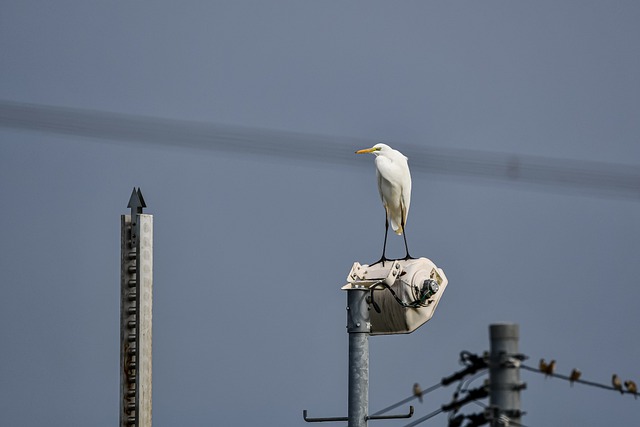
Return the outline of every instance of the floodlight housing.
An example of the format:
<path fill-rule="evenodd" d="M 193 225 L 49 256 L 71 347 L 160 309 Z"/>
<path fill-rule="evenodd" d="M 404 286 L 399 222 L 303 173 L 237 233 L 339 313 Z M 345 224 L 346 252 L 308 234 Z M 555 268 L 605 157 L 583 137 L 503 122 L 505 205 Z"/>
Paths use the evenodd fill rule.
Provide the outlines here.
<path fill-rule="evenodd" d="M 347 284 L 341 288 L 345 290 L 360 288 L 364 288 L 371 291 L 369 303 L 376 309 L 370 311 L 371 335 L 381 335 L 411 333 L 432 318 L 436 308 L 446 288 L 448 281 L 443 270 L 438 268 L 430 259 L 424 258 L 401 260 L 391 260 L 371 265 L 355 262 L 347 278 Z"/>

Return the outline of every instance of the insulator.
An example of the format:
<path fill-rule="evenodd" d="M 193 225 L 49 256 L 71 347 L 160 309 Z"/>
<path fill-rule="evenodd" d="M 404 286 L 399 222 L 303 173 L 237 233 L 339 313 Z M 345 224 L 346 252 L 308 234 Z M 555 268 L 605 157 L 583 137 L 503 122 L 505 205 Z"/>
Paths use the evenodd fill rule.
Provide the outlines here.
<path fill-rule="evenodd" d="M 134 264 L 133 266 L 129 266 L 128 268 L 128 272 L 132 274 L 135 274 L 137 270 L 137 268 Z"/>
<path fill-rule="evenodd" d="M 129 342 L 135 342 L 136 340 L 136 335 L 134 334 L 129 334 L 128 338 Z"/>
<path fill-rule="evenodd" d="M 129 321 L 128 323 L 128 327 L 133 329 L 134 328 L 136 327 L 136 322 L 134 321 Z"/>
<path fill-rule="evenodd" d="M 138 282 L 134 279 L 132 279 L 128 281 L 128 286 L 131 287 L 135 287 L 137 283 Z"/>
<path fill-rule="evenodd" d="M 128 295 L 128 299 L 131 301 L 135 301 L 137 296 L 137 294 L 132 292 Z"/>

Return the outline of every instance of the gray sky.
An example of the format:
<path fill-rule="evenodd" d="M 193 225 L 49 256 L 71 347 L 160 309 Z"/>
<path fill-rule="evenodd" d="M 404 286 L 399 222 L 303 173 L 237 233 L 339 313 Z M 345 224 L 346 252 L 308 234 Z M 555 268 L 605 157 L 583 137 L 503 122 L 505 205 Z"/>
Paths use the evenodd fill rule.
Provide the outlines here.
<path fill-rule="evenodd" d="M 380 257 L 384 216 L 377 194 L 372 156 L 353 156 L 353 165 L 183 147 L 100 139 L 18 130 L 0 127 L 1 270 L 3 297 L 0 301 L 0 425 L 115 425 L 118 417 L 119 311 L 119 222 L 133 185 L 141 187 L 155 222 L 154 321 L 154 425 L 301 426 L 303 408 L 313 416 L 346 416 L 347 342 L 344 293 L 340 289 L 353 261 L 370 262 Z M 56 2 L 4 1 L 0 7 L 0 99 L 5 100 L 331 136 L 341 156 L 360 148 L 353 141 L 386 141 L 414 159 L 431 147 L 477 150 L 639 166 L 640 111 L 640 5 L 632 1 L 299 2 Z M 412 254 L 430 258 L 447 273 L 450 283 L 433 320 L 411 335 L 371 338 L 371 412 L 409 396 L 414 381 L 428 387 L 458 368 L 458 352 L 488 350 L 488 324 L 511 320 L 521 325 L 521 349 L 535 366 L 540 357 L 557 359 L 560 374 L 580 367 L 584 378 L 608 384 L 612 373 L 640 381 L 640 348 L 634 326 L 640 321 L 637 267 L 640 248 L 639 199 L 619 198 L 422 172 L 415 173 L 407 236 Z M 521 373 L 528 386 L 522 395 L 526 426 L 636 424 L 639 403 L 628 396 Z M 423 415 L 451 399 L 453 386 L 428 396 L 416 415 Z M 390 255 L 402 256 L 402 239 L 390 235 Z M 442 414 L 423 425 L 447 425 Z M 402 421 L 378 422 L 390 427 L 405 425 Z"/>

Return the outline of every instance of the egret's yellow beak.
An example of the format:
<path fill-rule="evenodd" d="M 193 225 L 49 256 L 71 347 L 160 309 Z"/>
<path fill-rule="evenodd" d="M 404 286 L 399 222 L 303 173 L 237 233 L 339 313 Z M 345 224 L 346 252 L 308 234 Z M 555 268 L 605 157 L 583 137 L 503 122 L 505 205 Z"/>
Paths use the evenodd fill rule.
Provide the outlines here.
<path fill-rule="evenodd" d="M 359 150 L 354 153 L 359 154 L 372 153 L 374 151 L 376 151 L 375 147 L 371 147 L 373 148 L 363 149 Z"/>

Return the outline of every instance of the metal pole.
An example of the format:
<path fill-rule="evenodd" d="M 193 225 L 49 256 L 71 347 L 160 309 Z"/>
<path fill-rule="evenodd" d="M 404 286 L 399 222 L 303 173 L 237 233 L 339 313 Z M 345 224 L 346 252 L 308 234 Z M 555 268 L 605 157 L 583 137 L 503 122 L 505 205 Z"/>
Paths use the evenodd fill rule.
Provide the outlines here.
<path fill-rule="evenodd" d="M 491 421 L 491 427 L 503 427 L 507 425 L 519 425 L 521 420 L 520 401 L 520 391 L 523 387 L 519 377 L 518 341 L 519 337 L 519 324 L 491 324 L 490 329 L 490 359 L 489 364 L 490 386 L 490 406 L 495 409 Z"/>
<path fill-rule="evenodd" d="M 349 354 L 348 407 L 348 427 L 367 427 L 368 414 L 369 357 L 369 336 L 371 328 L 367 298 L 369 290 L 365 288 L 352 288 L 347 291 L 347 328 L 349 336 Z"/>

